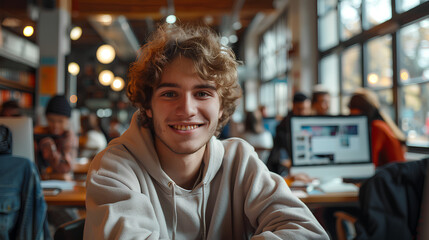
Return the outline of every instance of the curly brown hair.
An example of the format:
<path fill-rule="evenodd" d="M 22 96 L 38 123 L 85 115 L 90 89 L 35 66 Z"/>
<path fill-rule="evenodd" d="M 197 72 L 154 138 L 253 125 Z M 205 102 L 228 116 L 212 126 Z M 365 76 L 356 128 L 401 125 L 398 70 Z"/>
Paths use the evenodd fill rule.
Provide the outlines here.
<path fill-rule="evenodd" d="M 200 78 L 215 83 L 216 89 L 221 101 L 221 107 L 223 110 L 223 114 L 219 121 L 216 133 L 217 136 L 235 110 L 238 100 L 242 94 L 237 75 L 237 67 L 238 63 L 232 50 L 220 44 L 219 36 L 211 29 L 205 26 L 164 24 L 159 26 L 149 39 L 148 43 L 141 48 L 137 59 L 131 66 L 128 74 L 129 80 L 127 88 L 127 94 L 130 100 L 140 111 L 139 121 L 142 126 L 153 129 L 153 124 L 152 119 L 147 116 L 145 110 L 151 108 L 151 100 L 153 91 L 160 83 L 164 69 L 170 63 L 177 57 L 181 56 L 191 59 Z"/>

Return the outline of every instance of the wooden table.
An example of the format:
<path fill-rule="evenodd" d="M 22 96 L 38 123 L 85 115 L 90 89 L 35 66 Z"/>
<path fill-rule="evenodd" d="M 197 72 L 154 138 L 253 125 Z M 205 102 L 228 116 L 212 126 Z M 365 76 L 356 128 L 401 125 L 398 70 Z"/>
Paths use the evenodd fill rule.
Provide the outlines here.
<path fill-rule="evenodd" d="M 358 203 L 358 192 L 343 192 L 339 193 L 325 193 L 314 195 L 299 196 L 300 199 L 310 208 L 326 206 L 356 206 Z M 45 194 L 45 199 L 48 205 L 65 206 L 72 206 L 85 207 L 86 190 L 83 183 L 79 182 L 74 186 L 73 190 L 62 190 L 59 194 L 51 196 L 46 196 Z"/>
<path fill-rule="evenodd" d="M 63 190 L 59 193 L 56 195 L 45 195 L 45 200 L 48 205 L 62 206 L 66 206 L 85 207 L 86 191 L 86 189 L 82 182 L 77 182 L 75 186 L 74 185 L 73 190 Z"/>
<path fill-rule="evenodd" d="M 333 206 L 358 206 L 358 202 L 359 200 L 358 196 L 358 192 L 340 192 L 336 193 L 324 193 L 312 195 L 308 195 L 304 197 L 298 197 L 310 208 L 322 207 Z"/>

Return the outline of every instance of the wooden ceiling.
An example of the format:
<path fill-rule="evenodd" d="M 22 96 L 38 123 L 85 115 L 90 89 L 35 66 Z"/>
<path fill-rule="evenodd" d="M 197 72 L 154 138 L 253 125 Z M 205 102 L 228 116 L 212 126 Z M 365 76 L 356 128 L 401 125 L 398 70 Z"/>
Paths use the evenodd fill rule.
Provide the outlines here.
<path fill-rule="evenodd" d="M 72 42 L 73 46 L 99 44 L 102 41 L 99 35 L 91 26 L 88 22 L 89 18 L 101 15 L 108 14 L 114 17 L 122 15 L 126 17 L 133 31 L 140 43 L 143 43 L 147 35 L 156 23 L 165 19 L 168 6 L 174 5 L 174 12 L 180 22 L 203 22 L 211 26 L 216 30 L 220 31 L 221 24 L 225 24 L 226 17 L 236 16 L 243 27 L 236 32 L 240 35 L 250 23 L 256 14 L 260 12 L 265 13 L 269 13 L 274 11 L 273 0 L 72 0 L 70 8 L 71 9 L 72 23 L 83 28 L 83 34 L 80 40 Z M 49 0 L 42 1 L 32 0 L 2 0 L 0 3 L 0 21 L 2 21 L 7 17 L 15 17 L 20 19 L 23 23 L 31 23 L 29 16 L 28 2 L 49 2 Z M 63 1 L 59 0 L 51 0 L 53 5 L 58 6 Z M 21 28 L 11 29 L 19 33 Z M 33 36 L 32 40 L 36 42 L 37 36 Z M 37 23 L 33 23 L 37 28 Z"/>

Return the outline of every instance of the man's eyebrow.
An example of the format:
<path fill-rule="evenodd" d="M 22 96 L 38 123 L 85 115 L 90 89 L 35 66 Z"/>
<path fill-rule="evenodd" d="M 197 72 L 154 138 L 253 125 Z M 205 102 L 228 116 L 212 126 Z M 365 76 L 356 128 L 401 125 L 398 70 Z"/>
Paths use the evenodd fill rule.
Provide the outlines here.
<path fill-rule="evenodd" d="M 173 87 L 178 88 L 179 86 L 178 84 L 172 83 L 160 83 L 159 85 L 155 87 L 155 89 L 159 89 L 165 87 Z"/>
<path fill-rule="evenodd" d="M 167 87 L 179 88 L 180 86 L 178 84 L 174 83 L 161 83 L 154 89 L 158 89 L 162 88 Z M 200 84 L 193 87 L 196 89 L 206 89 L 217 90 L 215 86 L 210 84 Z"/>
<path fill-rule="evenodd" d="M 198 85 L 194 88 L 199 89 L 209 89 L 217 91 L 215 90 L 217 90 L 215 86 L 210 84 L 202 84 Z"/>

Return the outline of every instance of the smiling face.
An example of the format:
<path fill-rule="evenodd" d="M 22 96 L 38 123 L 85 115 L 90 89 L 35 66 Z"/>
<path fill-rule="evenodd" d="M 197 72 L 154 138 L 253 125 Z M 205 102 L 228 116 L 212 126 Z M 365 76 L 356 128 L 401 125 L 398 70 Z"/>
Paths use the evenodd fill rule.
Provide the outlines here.
<path fill-rule="evenodd" d="M 316 97 L 317 98 L 315 102 L 313 104 L 313 108 L 318 115 L 325 115 L 329 114 L 330 100 L 330 95 L 328 94 L 321 94 Z"/>
<path fill-rule="evenodd" d="M 183 154 L 189 155 L 199 151 L 204 152 L 206 144 L 215 133 L 218 121 L 222 114 L 220 99 L 215 87 L 214 83 L 201 79 L 195 70 L 194 64 L 189 58 L 178 57 L 166 67 L 163 73 L 160 84 L 155 88 L 151 100 L 151 109 L 146 110 L 147 117 L 152 118 L 153 122 L 155 137 L 155 145 L 157 153 Z"/>
<path fill-rule="evenodd" d="M 49 133 L 51 134 L 58 135 L 62 135 L 69 127 L 69 118 L 63 115 L 56 114 L 52 113 L 48 113 L 46 116 L 48 125 Z"/>

